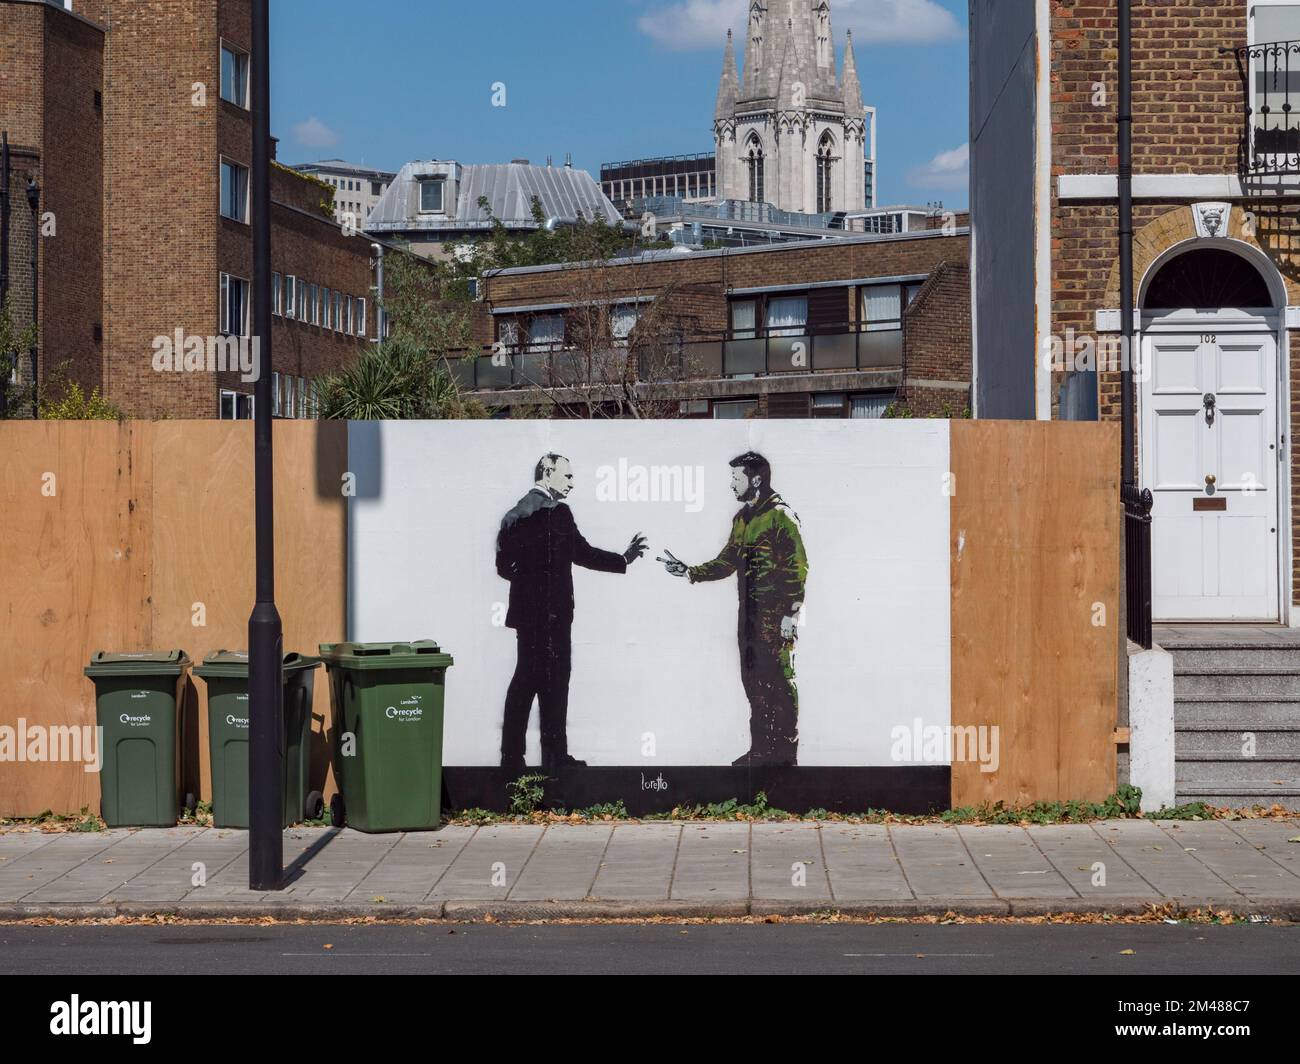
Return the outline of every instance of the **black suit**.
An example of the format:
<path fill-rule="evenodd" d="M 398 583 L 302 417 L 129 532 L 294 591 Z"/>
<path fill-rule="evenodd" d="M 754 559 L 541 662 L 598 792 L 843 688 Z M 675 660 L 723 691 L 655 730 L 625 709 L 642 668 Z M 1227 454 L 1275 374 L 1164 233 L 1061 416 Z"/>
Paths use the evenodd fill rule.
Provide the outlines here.
<path fill-rule="evenodd" d="M 541 489 L 532 490 L 504 517 L 498 537 L 496 560 L 498 574 L 511 583 L 506 626 L 516 629 L 518 645 L 517 665 L 506 695 L 502 735 L 502 766 L 517 767 L 524 759 L 527 727 L 534 697 L 538 702 L 544 767 L 556 766 L 567 757 L 567 708 L 571 661 L 571 630 L 574 613 L 572 569 L 575 565 L 601 572 L 626 573 L 627 563 L 622 555 L 594 548 L 581 536 L 569 507 Z"/>

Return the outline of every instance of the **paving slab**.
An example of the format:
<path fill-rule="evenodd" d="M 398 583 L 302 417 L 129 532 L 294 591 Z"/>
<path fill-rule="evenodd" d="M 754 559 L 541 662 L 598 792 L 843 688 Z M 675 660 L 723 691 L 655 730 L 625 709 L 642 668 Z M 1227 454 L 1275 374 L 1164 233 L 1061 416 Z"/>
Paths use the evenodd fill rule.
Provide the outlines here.
<path fill-rule="evenodd" d="M 1300 840 L 1300 828 L 1300 821 L 1250 820 L 1225 822 L 1235 833 L 1279 865 L 1300 878 Z"/>
<path fill-rule="evenodd" d="M 1076 899 L 1078 894 L 1041 851 L 1032 836 L 1018 826 L 989 825 L 981 827 L 959 827 L 957 831 L 980 872 L 997 896 L 1006 899 Z"/>
<path fill-rule="evenodd" d="M 152 865 L 121 886 L 115 894 L 135 900 L 156 902 L 182 899 L 192 891 L 202 887 L 247 851 L 247 835 L 234 836 L 211 829 L 199 829 L 192 836 Z"/>
<path fill-rule="evenodd" d="M 818 825 L 814 823 L 754 823 L 751 832 L 751 895 L 753 899 L 794 901 L 827 904 L 833 900 Z"/>
<path fill-rule="evenodd" d="M 823 852 L 826 858 L 832 897 L 838 901 L 910 900 L 914 897 L 895 851 L 888 829 L 885 825 L 832 823 L 822 825 L 820 830 Z"/>
<path fill-rule="evenodd" d="M 707 824 L 690 823 L 683 826 L 670 896 L 673 900 L 692 901 L 729 900 L 749 897 L 749 876 L 750 824 L 724 822 Z"/>
<path fill-rule="evenodd" d="M 1029 836 L 1056 870 L 1077 894 L 1084 898 L 1104 903 L 1108 899 L 1131 897 L 1155 896 L 1155 890 L 1118 856 L 1114 848 L 1101 838 L 1090 824 L 1037 825 L 1026 829 Z"/>
<path fill-rule="evenodd" d="M 436 832 L 413 832 L 402 836 L 383 858 L 357 885 L 345 900 L 360 900 L 373 902 L 376 897 L 393 904 L 423 902 L 474 834 L 475 829 L 469 826 L 449 825 Z"/>
<path fill-rule="evenodd" d="M 970 856 L 956 828 L 940 825 L 891 826 L 890 835 L 910 887 L 918 899 L 938 898 L 969 899 L 990 898 L 996 896 Z"/>
<path fill-rule="evenodd" d="M 175 829 L 152 832 L 140 832 L 127 835 L 19 900 L 27 902 L 91 903 L 109 898 L 132 879 L 184 844 L 188 837 Z"/>
<path fill-rule="evenodd" d="M 1214 873 L 1163 831 L 1155 822 L 1140 820 L 1121 820 L 1098 823 L 1095 828 L 1099 836 L 1139 875 L 1152 886 L 1158 895 L 1168 899 L 1197 901 L 1234 895 L 1235 891 L 1224 879 Z"/>
<path fill-rule="evenodd" d="M 52 836 L 49 843 L 0 866 L 0 902 L 16 901 L 58 879 L 77 867 L 125 839 L 128 832 L 105 831 L 94 833 L 74 833 Z"/>
<path fill-rule="evenodd" d="M 451 899 L 464 900 L 504 900 L 522 872 L 544 832 L 543 827 L 532 825 L 490 825 L 477 829 L 428 896 L 430 901 Z"/>
<path fill-rule="evenodd" d="M 508 895 L 510 901 L 559 901 L 580 900 L 588 897 L 596 879 L 613 830 L 609 824 L 557 825 L 548 827 Z"/>
<path fill-rule="evenodd" d="M 1192 822 L 1162 821 L 1159 825 L 1172 842 L 1195 856 L 1196 860 L 1216 874 L 1235 890 L 1249 897 L 1300 897 L 1300 879 L 1260 852 L 1223 822 Z"/>
<path fill-rule="evenodd" d="M 609 901 L 648 900 L 668 900 L 682 827 L 674 823 L 619 824 L 614 830 L 591 892 L 593 898 Z"/>

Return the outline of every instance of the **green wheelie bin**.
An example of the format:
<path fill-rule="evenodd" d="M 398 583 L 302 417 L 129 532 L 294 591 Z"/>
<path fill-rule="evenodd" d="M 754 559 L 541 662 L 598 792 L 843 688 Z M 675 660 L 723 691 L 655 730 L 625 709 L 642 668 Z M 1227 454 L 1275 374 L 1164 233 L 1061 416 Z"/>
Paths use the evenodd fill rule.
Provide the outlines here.
<path fill-rule="evenodd" d="M 208 727 L 214 826 L 226 828 L 249 828 L 249 701 L 248 688 L 249 658 L 247 652 L 218 651 L 208 655 L 193 671 L 206 682 L 208 690 Z M 284 769 L 282 824 L 287 827 L 304 819 L 317 819 L 324 809 L 321 792 L 308 792 L 310 777 L 311 715 L 315 671 L 321 659 L 293 653 L 285 655 L 283 667 L 283 728 L 282 749 Z"/>
<path fill-rule="evenodd" d="M 181 686 L 190 660 L 183 649 L 160 652 L 124 653 L 97 652 L 83 673 L 95 683 L 97 719 L 101 731 L 101 816 L 110 827 L 152 827 L 175 826 L 179 817 L 180 725 L 178 719 Z"/>
<path fill-rule="evenodd" d="M 442 756 L 445 673 L 454 661 L 431 640 L 408 643 L 361 644 L 357 643 L 324 644 L 319 648 L 329 673 L 334 727 L 333 757 L 336 779 L 341 791 L 331 799 L 331 819 L 336 827 L 347 825 L 365 832 L 437 829 L 441 820 Z"/>

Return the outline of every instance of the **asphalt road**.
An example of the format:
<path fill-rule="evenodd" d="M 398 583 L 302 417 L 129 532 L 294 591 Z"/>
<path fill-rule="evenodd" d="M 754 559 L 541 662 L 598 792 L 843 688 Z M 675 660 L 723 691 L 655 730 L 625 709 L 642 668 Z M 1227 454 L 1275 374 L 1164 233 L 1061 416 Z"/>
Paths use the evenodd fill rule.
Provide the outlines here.
<path fill-rule="evenodd" d="M 469 925 L 401 926 L 258 925 L 0 927 L 0 975 L 359 974 L 779 974 L 1125 974 L 1198 975 L 1293 974 L 1300 971 L 1300 926 L 1117 925 L 1113 926 L 970 925 L 960 926 L 795 924 L 689 926 L 662 924 L 514 926 Z"/>

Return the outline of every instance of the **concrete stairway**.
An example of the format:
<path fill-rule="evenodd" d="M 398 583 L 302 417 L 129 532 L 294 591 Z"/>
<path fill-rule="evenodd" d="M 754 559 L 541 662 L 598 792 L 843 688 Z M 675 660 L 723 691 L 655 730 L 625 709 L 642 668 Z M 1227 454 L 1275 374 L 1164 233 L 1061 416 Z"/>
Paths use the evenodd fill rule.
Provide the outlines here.
<path fill-rule="evenodd" d="M 1300 810 L 1300 631 L 1271 627 L 1182 626 L 1157 629 L 1155 641 L 1174 657 L 1176 788 L 1178 802 L 1202 801 L 1217 806 L 1281 805 Z"/>

